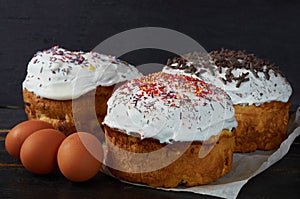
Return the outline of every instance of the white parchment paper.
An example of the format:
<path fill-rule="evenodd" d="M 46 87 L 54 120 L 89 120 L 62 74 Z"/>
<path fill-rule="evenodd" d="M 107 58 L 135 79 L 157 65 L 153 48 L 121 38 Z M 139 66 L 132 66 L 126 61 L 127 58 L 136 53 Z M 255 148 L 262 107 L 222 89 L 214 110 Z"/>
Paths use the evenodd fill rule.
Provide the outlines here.
<path fill-rule="evenodd" d="M 174 188 L 170 189 L 162 188 L 158 188 L 166 191 L 189 192 L 208 195 L 215 196 L 223 198 L 233 199 L 237 197 L 239 192 L 244 185 L 252 178 L 265 170 L 278 161 L 287 154 L 291 145 L 296 137 L 300 135 L 300 106 L 295 113 L 291 117 L 289 122 L 288 131 L 288 136 L 286 140 L 282 143 L 279 149 L 271 151 L 258 151 L 250 153 L 235 153 L 233 159 L 233 163 L 231 171 L 227 174 L 215 182 L 208 185 L 205 185 L 188 188 Z M 144 186 L 146 185 L 133 184 L 140 186 Z"/>
<path fill-rule="evenodd" d="M 296 137 L 300 135 L 300 106 L 295 113 L 291 117 L 289 123 L 288 131 L 289 135 L 287 139 L 281 144 L 280 148 L 275 151 L 258 151 L 251 153 L 235 153 L 234 155 L 232 169 L 229 173 L 221 178 L 217 181 L 213 183 L 208 185 L 200 186 L 189 188 L 182 188 L 164 189 L 162 190 L 177 191 L 182 191 L 208 195 L 215 196 L 223 198 L 236 198 L 239 192 L 244 185 L 252 178 L 265 170 L 285 156 Z"/>

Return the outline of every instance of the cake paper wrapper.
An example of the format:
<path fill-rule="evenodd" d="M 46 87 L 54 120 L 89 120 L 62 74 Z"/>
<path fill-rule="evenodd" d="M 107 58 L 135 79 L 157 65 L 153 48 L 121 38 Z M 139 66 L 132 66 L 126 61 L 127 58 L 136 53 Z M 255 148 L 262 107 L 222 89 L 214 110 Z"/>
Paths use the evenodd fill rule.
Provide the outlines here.
<path fill-rule="evenodd" d="M 237 197 L 241 189 L 249 180 L 265 170 L 285 156 L 296 137 L 300 135 L 300 107 L 298 107 L 297 111 L 291 115 L 288 127 L 288 135 L 287 139 L 285 139 L 277 150 L 267 151 L 257 151 L 250 153 L 234 153 L 233 158 L 233 162 L 231 171 L 227 174 L 218 180 L 208 185 L 204 185 L 187 188 L 186 187 L 170 188 L 154 188 L 168 191 L 183 192 L 190 192 L 200 194 L 215 196 L 223 198 L 233 199 Z M 141 186 L 150 187 L 145 185 L 130 183 L 134 185 Z M 110 175 L 109 171 L 105 169 L 105 173 Z"/>

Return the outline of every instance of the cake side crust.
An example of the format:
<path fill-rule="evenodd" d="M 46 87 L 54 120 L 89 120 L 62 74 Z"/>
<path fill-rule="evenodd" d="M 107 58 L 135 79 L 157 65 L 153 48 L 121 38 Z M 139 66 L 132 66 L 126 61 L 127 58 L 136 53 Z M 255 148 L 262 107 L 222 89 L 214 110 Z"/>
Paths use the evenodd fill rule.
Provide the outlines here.
<path fill-rule="evenodd" d="M 290 103 L 278 102 L 271 102 L 265 103 L 259 106 L 251 105 L 244 106 L 240 105 L 234 105 L 235 111 L 235 117 L 239 125 L 234 130 L 236 142 L 235 152 L 251 152 L 257 150 L 272 150 L 278 148 L 283 140 L 287 137 L 287 128 L 288 124 L 289 116 Z"/>
<path fill-rule="evenodd" d="M 89 129 L 92 125 L 99 125 L 94 122 L 101 124 L 106 114 L 107 107 L 106 103 L 113 91 L 114 86 L 104 87 L 99 85 L 96 90 L 97 91 L 92 91 L 78 98 L 73 102 L 70 100 L 54 100 L 40 97 L 31 92 L 24 89 L 23 92 L 23 98 L 25 106 L 25 111 L 29 119 L 37 119 L 45 121 L 51 123 L 55 129 L 59 130 L 65 134 L 68 135 L 76 131 L 75 121 L 74 120 L 73 111 L 76 111 L 77 117 L 84 118 L 84 122 L 75 120 L 84 129 Z M 93 112 L 96 112 L 98 122 L 92 119 Z M 90 100 L 93 97 L 95 101 Z M 85 127 L 81 125 L 87 125 Z"/>
<path fill-rule="evenodd" d="M 232 165 L 232 161 L 234 145 L 234 136 L 232 132 L 224 129 L 219 136 L 213 136 L 208 141 L 202 142 L 198 141 L 190 142 L 175 142 L 171 144 L 161 144 L 158 140 L 150 138 L 144 139 L 123 133 L 114 129 L 104 126 L 107 146 L 106 151 L 106 164 L 113 175 L 119 179 L 131 182 L 149 185 L 155 187 L 165 187 L 169 188 L 181 185 L 188 187 L 206 184 L 208 184 L 220 178 L 230 171 Z M 134 170 L 138 171 L 147 168 L 157 168 L 159 169 L 147 172 L 125 172 Z M 128 150 L 129 152 L 145 154 L 140 158 L 136 158 L 127 154 Z M 164 167 L 159 168 L 163 161 L 168 162 L 173 159 L 174 161 Z M 204 152 L 209 152 L 203 157 L 199 157 L 199 151 Z M 156 151 L 155 155 L 149 156 L 152 151 Z M 115 169 L 119 167 L 123 170 Z"/>

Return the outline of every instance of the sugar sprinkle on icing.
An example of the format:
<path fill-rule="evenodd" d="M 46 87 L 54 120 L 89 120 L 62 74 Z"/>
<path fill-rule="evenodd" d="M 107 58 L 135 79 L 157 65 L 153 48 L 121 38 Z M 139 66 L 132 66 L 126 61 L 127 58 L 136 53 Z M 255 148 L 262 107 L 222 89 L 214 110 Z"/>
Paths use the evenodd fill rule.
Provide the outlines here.
<path fill-rule="evenodd" d="M 70 51 L 59 47 L 59 46 L 55 46 L 47 50 L 38 51 L 31 60 L 28 65 L 26 78 L 23 82 L 23 89 L 30 91 L 41 97 L 57 100 L 67 100 L 76 98 L 94 89 L 98 86 L 109 86 L 139 77 L 142 75 L 135 67 L 113 56 L 103 54 L 96 52 Z"/>
<path fill-rule="evenodd" d="M 111 97 L 108 102 L 108 113 L 104 120 L 104 124 L 112 128 L 116 128 L 129 134 L 139 134 L 141 138 L 153 138 L 157 139 L 162 143 L 168 143 L 174 141 L 190 141 L 197 140 L 202 141 L 206 140 L 213 135 L 217 135 L 224 129 L 232 129 L 237 125 L 234 116 L 234 111 L 231 100 L 225 92 L 218 88 L 199 79 L 182 75 L 175 75 L 158 72 L 130 81 L 118 88 Z"/>

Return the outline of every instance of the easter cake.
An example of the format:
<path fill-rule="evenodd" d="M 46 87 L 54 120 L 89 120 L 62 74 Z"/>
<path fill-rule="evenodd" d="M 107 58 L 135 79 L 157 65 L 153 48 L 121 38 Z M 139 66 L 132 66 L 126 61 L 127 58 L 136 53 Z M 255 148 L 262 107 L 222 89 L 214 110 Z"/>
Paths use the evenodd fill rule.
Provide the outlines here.
<path fill-rule="evenodd" d="M 51 49 L 37 52 L 30 61 L 28 65 L 26 78 L 23 82 L 23 95 L 25 106 L 25 110 L 29 119 L 39 119 L 51 123 L 54 127 L 67 135 L 76 131 L 76 126 L 73 111 L 81 118 L 85 118 L 84 122 L 78 121 L 82 128 L 88 131 L 93 130 L 93 126 L 97 123 L 101 124 L 106 113 L 107 106 L 106 104 L 113 91 L 116 84 L 141 76 L 137 69 L 133 66 L 112 56 L 102 54 L 95 52 L 70 51 L 54 45 Z M 90 115 L 95 111 L 98 121 L 89 120 Z"/>
<path fill-rule="evenodd" d="M 175 75 L 159 72 L 129 81 L 117 89 L 109 100 L 107 114 L 103 122 L 106 136 L 106 156 L 105 163 L 114 176 L 125 181 L 149 185 L 155 187 L 176 187 L 180 185 L 188 187 L 211 183 L 228 173 L 231 168 L 235 141 L 232 130 L 236 127 L 236 121 L 234 117 L 234 110 L 231 100 L 225 92 L 201 80 L 182 75 Z"/>
<path fill-rule="evenodd" d="M 178 73 L 187 75 L 195 78 L 199 78 L 212 83 L 221 88 L 229 95 L 233 102 L 235 110 L 235 115 L 238 125 L 234 131 L 236 139 L 236 143 L 235 152 L 251 152 L 257 150 L 272 150 L 278 148 L 283 140 L 287 137 L 287 129 L 289 116 L 290 102 L 289 102 L 292 91 L 291 86 L 279 68 L 270 63 L 266 60 L 258 58 L 253 54 L 248 53 L 245 51 L 238 51 L 226 49 L 221 50 L 213 51 L 208 54 L 198 53 L 191 53 L 187 55 L 169 60 L 163 71 L 167 73 L 177 74 Z"/>

